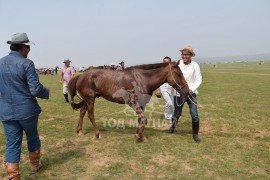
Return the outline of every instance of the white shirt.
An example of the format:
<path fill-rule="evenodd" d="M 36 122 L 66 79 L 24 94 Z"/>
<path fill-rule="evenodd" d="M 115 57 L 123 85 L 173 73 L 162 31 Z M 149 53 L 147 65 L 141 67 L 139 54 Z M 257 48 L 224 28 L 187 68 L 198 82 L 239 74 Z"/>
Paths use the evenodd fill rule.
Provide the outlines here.
<path fill-rule="evenodd" d="M 193 61 L 189 64 L 188 65 L 184 64 L 183 60 L 180 60 L 180 62 L 179 66 L 186 80 L 190 90 L 192 90 L 192 92 L 198 94 L 197 88 L 201 85 L 202 81 L 202 77 L 198 63 L 197 63 Z M 174 95 L 178 94 L 177 95 L 179 96 L 179 93 L 176 93 L 176 92 L 174 89 L 173 94 Z"/>
<path fill-rule="evenodd" d="M 172 89 L 172 87 L 167 83 L 165 83 L 160 86 L 160 91 L 164 91 L 170 93 L 171 93 Z"/>

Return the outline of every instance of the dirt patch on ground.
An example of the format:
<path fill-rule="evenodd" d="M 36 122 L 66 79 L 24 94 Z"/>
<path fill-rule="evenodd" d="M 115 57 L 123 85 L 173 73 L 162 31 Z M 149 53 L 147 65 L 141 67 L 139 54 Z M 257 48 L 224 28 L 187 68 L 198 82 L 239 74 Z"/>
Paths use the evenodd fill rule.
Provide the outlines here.
<path fill-rule="evenodd" d="M 174 158 L 173 156 L 169 155 L 159 154 L 161 155 L 158 155 L 152 158 L 154 159 L 152 159 L 153 161 L 154 162 L 160 165 L 165 164 L 167 164 L 173 162 Z"/>
<path fill-rule="evenodd" d="M 252 174 L 256 174 L 267 175 L 267 173 L 265 169 L 257 167 L 257 168 L 251 169 L 248 171 Z"/>
<path fill-rule="evenodd" d="M 180 169 L 183 170 L 187 171 L 191 171 L 194 169 L 187 163 L 185 162 L 180 164 Z"/>
<path fill-rule="evenodd" d="M 262 139 L 266 137 L 270 136 L 270 133 L 268 132 L 260 131 L 256 131 L 253 135 L 254 138 L 261 138 Z"/>
<path fill-rule="evenodd" d="M 208 161 L 212 161 L 211 162 L 215 161 L 215 159 L 209 155 L 204 155 L 203 158 L 204 159 Z"/>
<path fill-rule="evenodd" d="M 203 124 L 201 125 L 200 126 L 200 133 L 204 135 L 211 134 L 215 131 L 214 130 L 212 126 L 207 124 Z"/>
<path fill-rule="evenodd" d="M 229 131 L 227 125 L 223 124 L 221 128 L 221 132 L 226 133 L 230 132 Z"/>
<path fill-rule="evenodd" d="M 51 121 L 53 121 L 57 119 L 65 119 L 65 116 L 63 115 L 54 115 L 56 114 L 50 115 L 48 114 L 46 118 L 43 118 L 39 120 L 46 122 Z"/>
<path fill-rule="evenodd" d="M 88 168 L 89 166 L 92 170 L 93 171 L 95 169 L 102 167 L 106 167 L 110 164 L 114 163 L 121 162 L 121 160 L 114 157 L 105 156 L 103 157 L 98 157 L 93 159 L 87 164 L 89 164 Z"/>
<path fill-rule="evenodd" d="M 211 170 L 207 169 L 205 169 L 205 176 L 208 177 L 212 177 L 213 176 L 213 172 Z M 215 177 L 215 178 L 219 179 L 216 177 Z"/>

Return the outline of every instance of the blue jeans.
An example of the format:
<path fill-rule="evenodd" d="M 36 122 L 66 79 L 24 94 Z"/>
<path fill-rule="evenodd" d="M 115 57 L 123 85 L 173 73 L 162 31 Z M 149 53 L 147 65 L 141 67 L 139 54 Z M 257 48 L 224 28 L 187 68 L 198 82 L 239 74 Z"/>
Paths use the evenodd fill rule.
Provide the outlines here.
<path fill-rule="evenodd" d="M 185 103 L 186 101 L 189 107 L 190 113 L 192 120 L 192 122 L 199 122 L 199 117 L 197 109 L 197 105 L 194 104 L 197 104 L 197 98 L 195 93 L 193 93 L 190 97 L 185 100 L 185 102 L 184 103 L 182 97 L 174 96 L 174 106 L 175 106 L 173 118 L 178 122 L 178 120 L 180 117 L 182 113 L 182 109 Z M 190 98 L 193 101 L 192 103 L 190 100 Z"/>
<path fill-rule="evenodd" d="M 9 163 L 18 163 L 20 160 L 21 149 L 23 136 L 23 131 L 25 132 L 27 137 L 28 151 L 31 152 L 35 151 L 39 149 L 41 145 L 39 137 L 37 128 L 38 120 L 39 115 L 35 115 L 25 120 L 7 121 L 2 121 L 5 136 L 6 140 L 6 157 L 5 161 Z"/>

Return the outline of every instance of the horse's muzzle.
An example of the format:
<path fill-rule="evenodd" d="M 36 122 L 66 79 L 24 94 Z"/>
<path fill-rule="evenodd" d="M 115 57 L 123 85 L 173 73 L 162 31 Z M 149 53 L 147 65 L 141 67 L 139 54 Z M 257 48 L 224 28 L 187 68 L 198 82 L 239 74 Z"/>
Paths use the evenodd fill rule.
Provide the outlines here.
<path fill-rule="evenodd" d="M 178 92 L 183 99 L 186 99 L 188 97 L 189 93 L 187 92 L 183 92 L 185 91 L 182 90 L 178 91 Z"/>

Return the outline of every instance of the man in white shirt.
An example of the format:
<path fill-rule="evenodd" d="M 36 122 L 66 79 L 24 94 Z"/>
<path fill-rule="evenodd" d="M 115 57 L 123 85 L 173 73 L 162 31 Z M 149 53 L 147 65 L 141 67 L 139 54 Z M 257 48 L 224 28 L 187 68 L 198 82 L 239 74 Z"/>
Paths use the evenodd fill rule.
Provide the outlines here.
<path fill-rule="evenodd" d="M 165 83 L 161 85 L 160 88 L 157 89 L 156 92 L 157 97 L 160 97 L 162 95 L 163 98 L 165 103 L 165 109 L 164 116 L 166 120 L 170 123 L 172 117 L 173 107 L 171 95 L 172 91 L 172 87 L 167 83 Z M 169 57 L 164 57 L 163 60 L 164 63 L 169 63 L 171 62 L 171 58 Z"/>
<path fill-rule="evenodd" d="M 201 74 L 199 65 L 195 62 L 190 59 L 195 56 L 195 52 L 194 54 L 193 49 L 191 46 L 187 46 L 180 50 L 182 56 L 182 60 L 180 62 L 179 66 L 188 84 L 190 90 L 189 91 L 189 96 L 186 100 L 179 96 L 181 95 L 175 91 L 174 94 L 174 106 L 175 108 L 174 113 L 172 119 L 172 125 L 169 130 L 170 133 L 174 133 L 175 127 L 182 113 L 182 109 L 185 102 L 187 102 L 188 105 L 190 110 L 190 114 L 192 119 L 193 138 L 195 142 L 199 143 L 200 141 L 198 134 L 199 132 L 199 116 L 197 110 L 197 96 L 198 92 L 197 90 L 200 85 L 201 85 L 202 81 L 202 76 Z"/>

